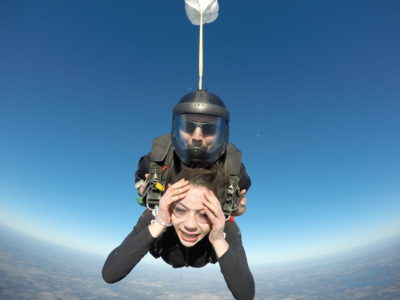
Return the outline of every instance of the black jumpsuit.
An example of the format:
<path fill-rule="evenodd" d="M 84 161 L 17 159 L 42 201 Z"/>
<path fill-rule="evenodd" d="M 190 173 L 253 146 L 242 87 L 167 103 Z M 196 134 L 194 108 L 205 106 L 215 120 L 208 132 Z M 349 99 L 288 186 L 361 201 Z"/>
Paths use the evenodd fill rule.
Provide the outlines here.
<path fill-rule="evenodd" d="M 177 235 L 173 227 L 169 227 L 160 238 L 153 238 L 150 233 L 148 227 L 153 217 L 150 211 L 146 210 L 141 216 L 133 230 L 118 247 L 110 253 L 104 265 L 102 273 L 105 281 L 109 283 L 114 283 L 124 278 L 149 251 L 155 257 L 162 257 L 165 262 L 176 268 L 185 266 L 198 267 L 202 267 L 208 263 L 219 263 L 221 271 L 228 286 L 233 296 L 237 299 L 254 299 L 255 287 L 253 277 L 248 266 L 246 255 L 241 240 L 241 236 L 239 228 L 235 222 L 231 223 L 227 222 L 225 226 L 226 240 L 229 245 L 227 252 L 218 259 L 207 236 L 192 247 L 186 247 L 181 244 Z"/>

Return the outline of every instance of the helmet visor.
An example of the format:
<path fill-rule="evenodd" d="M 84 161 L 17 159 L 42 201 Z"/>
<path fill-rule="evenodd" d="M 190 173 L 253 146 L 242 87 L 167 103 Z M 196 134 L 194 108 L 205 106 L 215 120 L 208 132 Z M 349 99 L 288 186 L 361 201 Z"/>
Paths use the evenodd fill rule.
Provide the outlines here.
<path fill-rule="evenodd" d="M 175 150 L 184 152 L 187 150 L 191 150 L 200 151 L 202 157 L 213 160 L 216 155 L 216 160 L 221 155 L 225 148 L 226 144 L 227 134 L 226 129 L 227 125 L 225 119 L 220 117 L 197 114 L 182 114 L 174 117 L 173 122 L 172 134 L 174 139 L 177 144 Z M 189 160 L 193 158 L 196 159 L 200 159 L 200 157 L 188 157 Z M 194 155 L 195 152 L 190 152 Z"/>

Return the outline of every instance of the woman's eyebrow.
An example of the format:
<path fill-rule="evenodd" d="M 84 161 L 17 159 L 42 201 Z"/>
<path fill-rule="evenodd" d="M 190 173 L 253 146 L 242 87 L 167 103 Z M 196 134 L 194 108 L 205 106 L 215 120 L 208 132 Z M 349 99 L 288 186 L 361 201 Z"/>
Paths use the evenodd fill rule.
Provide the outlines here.
<path fill-rule="evenodd" d="M 179 202 L 180 203 L 175 204 L 178 205 L 180 205 L 184 207 L 185 209 L 189 210 L 194 210 L 192 209 L 189 208 L 183 204 Z M 199 209 L 196 210 L 195 208 L 194 211 L 198 212 L 201 211 L 202 211 L 205 209 L 203 208 Z"/>

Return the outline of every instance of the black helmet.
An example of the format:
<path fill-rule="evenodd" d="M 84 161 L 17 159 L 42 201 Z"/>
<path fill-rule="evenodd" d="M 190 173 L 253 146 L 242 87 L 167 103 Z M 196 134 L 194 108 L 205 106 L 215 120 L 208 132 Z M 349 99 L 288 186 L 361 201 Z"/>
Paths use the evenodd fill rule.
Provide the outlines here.
<path fill-rule="evenodd" d="M 201 165 L 206 166 L 213 163 L 225 152 L 229 138 L 229 126 L 230 114 L 222 100 L 216 95 L 205 90 L 200 90 L 185 95 L 173 109 L 172 136 L 172 144 L 176 153 L 182 162 L 186 165 Z M 197 128 L 201 128 L 200 132 Z M 198 135 L 202 136 L 199 139 Z"/>

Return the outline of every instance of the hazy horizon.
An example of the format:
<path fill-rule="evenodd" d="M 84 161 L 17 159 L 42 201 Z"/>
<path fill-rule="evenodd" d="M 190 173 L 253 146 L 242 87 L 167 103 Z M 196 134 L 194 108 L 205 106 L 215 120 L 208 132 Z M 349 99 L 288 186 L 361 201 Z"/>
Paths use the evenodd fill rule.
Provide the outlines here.
<path fill-rule="evenodd" d="M 265 267 L 280 267 L 313 263 L 317 262 L 317 263 L 326 258 L 331 259 L 338 257 L 345 257 L 366 249 L 375 249 L 400 240 L 400 234 L 393 234 L 395 235 L 388 236 L 360 245 L 349 248 L 314 256 L 309 256 L 296 259 L 259 263 L 249 263 L 252 268 L 256 267 L 257 269 Z M 59 247 L 72 252 L 80 253 L 86 255 L 95 255 L 96 258 L 101 260 L 106 258 L 110 252 L 101 252 L 103 253 L 92 252 L 85 249 L 77 248 L 49 239 L 43 238 L 8 225 L 0 221 L 0 228 L 8 230 L 10 232 L 18 233 L 19 238 L 24 236 L 37 241 L 46 243 L 55 247 Z M 153 265 L 158 264 L 162 266 L 170 267 L 159 259 L 155 259 L 150 255 L 146 255 L 143 261 L 146 264 Z"/>
<path fill-rule="evenodd" d="M 201 268 L 184 268 L 174 269 L 158 258 L 157 263 L 140 262 L 132 272 L 120 282 L 112 285 L 106 284 L 101 277 L 101 270 L 104 260 L 98 256 L 94 257 L 84 252 L 70 249 L 24 234 L 0 225 L 0 275 L 2 279 L 0 283 L 0 297 L 12 299 L 77 299 L 164 299 L 219 300 L 232 298 L 220 272 L 218 264 Z M 400 295 L 400 288 L 398 284 L 400 277 L 400 237 L 372 247 L 364 247 L 350 253 L 346 253 L 313 261 L 251 266 L 256 285 L 256 299 L 273 300 L 290 298 L 295 299 L 333 299 L 337 300 L 354 299 L 393 299 Z"/>

